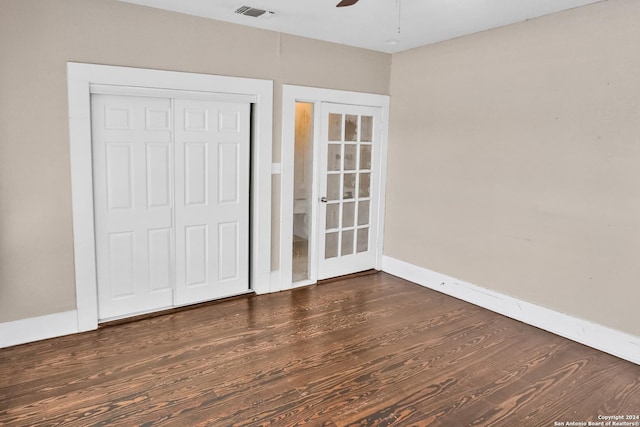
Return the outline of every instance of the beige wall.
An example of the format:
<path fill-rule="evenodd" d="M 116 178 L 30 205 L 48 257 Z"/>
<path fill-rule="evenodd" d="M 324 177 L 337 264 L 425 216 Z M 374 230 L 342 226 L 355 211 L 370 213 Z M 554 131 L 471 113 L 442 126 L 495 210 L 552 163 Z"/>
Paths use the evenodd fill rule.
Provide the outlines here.
<path fill-rule="evenodd" d="M 640 1 L 616 0 L 581 8 L 395 55 L 392 62 L 390 137 L 385 245 L 384 254 L 580 318 L 640 336 L 639 306 L 640 296 L 640 72 Z"/>
<path fill-rule="evenodd" d="M 270 79 L 275 81 L 274 159 L 279 161 L 281 85 L 285 83 L 387 94 L 391 60 L 389 55 L 136 6 L 109 0 L 1 0 L 0 5 L 0 323 L 73 309 L 75 305 L 66 84 L 66 61 L 72 61 Z M 277 187 L 273 199 L 280 200 Z M 277 228 L 279 217 L 275 215 L 274 224 Z"/>

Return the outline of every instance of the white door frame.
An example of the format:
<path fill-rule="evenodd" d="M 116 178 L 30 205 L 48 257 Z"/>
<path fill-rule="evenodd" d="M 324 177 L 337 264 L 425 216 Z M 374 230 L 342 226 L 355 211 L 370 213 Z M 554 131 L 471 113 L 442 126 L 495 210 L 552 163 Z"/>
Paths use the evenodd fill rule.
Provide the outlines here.
<path fill-rule="evenodd" d="M 269 292 L 270 278 L 271 216 L 271 165 L 272 153 L 273 81 L 266 80 L 122 67 L 68 62 L 67 67 L 73 225 L 76 296 L 78 327 L 79 332 L 96 329 L 98 325 L 96 268 L 94 228 L 90 98 L 91 85 L 103 85 L 185 91 L 193 91 L 245 96 L 251 96 L 253 101 L 252 138 L 251 249 L 250 286 L 257 293 Z"/>
<path fill-rule="evenodd" d="M 292 257 L 293 225 L 295 126 L 295 102 L 302 102 L 314 104 L 314 144 L 313 151 L 314 177 L 311 196 L 316 206 L 318 200 L 317 163 L 319 158 L 320 124 L 321 103 L 332 103 L 382 108 L 382 134 L 380 147 L 379 186 L 378 226 L 375 232 L 375 268 L 381 270 L 384 229 L 385 193 L 390 98 L 386 95 L 373 94 L 290 85 L 283 85 L 283 93 L 281 169 L 281 198 L 280 261 L 279 288 L 275 290 L 272 283 L 272 291 L 284 290 L 292 288 Z M 313 241 L 309 256 L 312 261 L 308 281 L 297 282 L 296 286 L 303 286 L 317 282 L 317 209 L 312 210 L 310 237 Z"/>

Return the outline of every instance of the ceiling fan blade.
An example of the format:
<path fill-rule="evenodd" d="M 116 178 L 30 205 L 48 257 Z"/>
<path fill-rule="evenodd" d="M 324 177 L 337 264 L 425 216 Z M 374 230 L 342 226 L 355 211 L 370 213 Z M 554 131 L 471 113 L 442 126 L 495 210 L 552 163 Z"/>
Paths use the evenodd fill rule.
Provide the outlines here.
<path fill-rule="evenodd" d="M 340 7 L 351 6 L 357 3 L 360 0 L 341 0 L 336 6 L 336 7 Z"/>

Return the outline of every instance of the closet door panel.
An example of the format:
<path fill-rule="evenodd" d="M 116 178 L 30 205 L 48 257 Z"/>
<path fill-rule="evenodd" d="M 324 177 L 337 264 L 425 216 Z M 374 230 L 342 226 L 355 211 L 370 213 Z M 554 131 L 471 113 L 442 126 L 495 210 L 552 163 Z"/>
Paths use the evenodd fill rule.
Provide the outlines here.
<path fill-rule="evenodd" d="M 170 99 L 107 95 L 92 95 L 92 135 L 95 233 L 97 265 L 99 320 L 107 320 L 161 309 L 173 305 L 173 243 L 172 183 L 173 178 L 172 157 L 171 103 Z"/>
<path fill-rule="evenodd" d="M 249 264 L 249 193 L 250 117 L 249 104 L 205 101 L 175 100 L 175 112 L 176 172 L 175 177 L 176 201 L 176 303 L 180 305 L 199 302 L 239 294 L 249 290 L 248 272 Z"/>

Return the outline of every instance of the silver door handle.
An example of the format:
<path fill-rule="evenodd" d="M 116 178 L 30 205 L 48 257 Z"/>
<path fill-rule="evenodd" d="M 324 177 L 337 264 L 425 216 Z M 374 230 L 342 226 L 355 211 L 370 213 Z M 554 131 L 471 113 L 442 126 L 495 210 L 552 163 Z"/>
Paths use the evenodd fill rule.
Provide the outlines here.
<path fill-rule="evenodd" d="M 320 202 L 325 203 L 327 203 L 328 200 L 327 197 L 321 197 L 320 200 Z"/>

